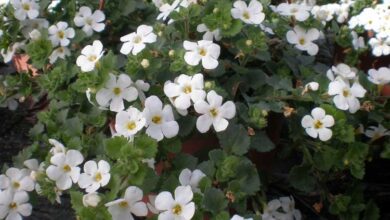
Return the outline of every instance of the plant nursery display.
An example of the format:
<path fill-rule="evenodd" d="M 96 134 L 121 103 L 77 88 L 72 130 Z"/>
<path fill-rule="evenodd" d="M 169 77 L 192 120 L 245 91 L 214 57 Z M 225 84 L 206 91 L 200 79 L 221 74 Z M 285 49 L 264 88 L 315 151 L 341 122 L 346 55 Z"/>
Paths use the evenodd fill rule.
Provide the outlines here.
<path fill-rule="evenodd" d="M 13 155 L 12 163 L 0 161 L 0 219 L 12 220 L 29 219 L 43 198 L 53 203 L 63 204 L 64 200 L 71 203 L 73 219 L 110 220 L 156 219 L 161 220 L 290 220 L 312 219 L 373 220 L 390 218 L 386 205 L 389 201 L 389 173 L 382 173 L 383 188 L 373 187 L 369 180 L 376 171 L 368 167 L 378 164 L 389 167 L 390 149 L 390 0 L 290 0 L 286 1 L 256 0 L 15 0 L 4 1 L 0 3 L 0 106 L 14 112 L 26 111 L 31 128 L 28 133 L 29 141 L 19 153 Z"/>

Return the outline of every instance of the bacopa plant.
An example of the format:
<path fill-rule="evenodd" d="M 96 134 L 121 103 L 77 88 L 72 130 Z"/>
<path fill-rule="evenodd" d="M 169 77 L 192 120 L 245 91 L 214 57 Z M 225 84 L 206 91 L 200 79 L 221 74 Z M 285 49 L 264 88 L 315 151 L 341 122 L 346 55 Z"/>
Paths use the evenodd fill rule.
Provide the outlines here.
<path fill-rule="evenodd" d="M 374 197 L 365 192 L 366 163 L 390 158 L 389 56 L 390 52 L 390 2 L 365 0 L 316 1 L 226 0 L 67 0 L 61 1 L 12 0 L 0 2 L 0 33 L 1 65 L 8 68 L 0 77 L 0 106 L 15 111 L 19 108 L 30 108 L 34 124 L 29 134 L 32 144 L 15 157 L 13 164 L 4 165 L 0 179 L 0 219 L 15 220 L 32 215 L 37 196 L 61 204 L 61 197 L 69 197 L 77 219 L 107 219 L 122 220 L 143 219 L 176 220 L 205 219 L 226 220 L 261 219 L 265 220 L 306 219 L 380 219 L 380 212 Z"/>

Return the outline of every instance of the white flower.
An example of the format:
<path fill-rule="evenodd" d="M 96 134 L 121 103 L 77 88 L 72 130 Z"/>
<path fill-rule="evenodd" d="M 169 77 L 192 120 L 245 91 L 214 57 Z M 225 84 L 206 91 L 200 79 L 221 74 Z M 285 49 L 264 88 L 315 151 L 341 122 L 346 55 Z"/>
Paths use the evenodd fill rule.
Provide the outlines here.
<path fill-rule="evenodd" d="M 193 193 L 190 186 L 178 186 L 175 190 L 174 194 L 175 198 L 173 198 L 171 193 L 166 191 L 159 193 L 156 198 L 155 202 L 155 206 L 158 210 L 162 211 L 159 215 L 158 220 L 170 220 L 175 219 L 186 220 L 190 220 L 194 216 L 195 210 L 195 205 L 192 201 L 193 197 Z"/>
<path fill-rule="evenodd" d="M 35 0 L 11 0 L 11 3 L 15 10 L 14 13 L 15 18 L 21 21 L 26 19 L 28 17 L 29 19 L 33 19 L 39 16 L 39 4 L 37 4 Z"/>
<path fill-rule="evenodd" d="M 211 30 L 204 24 L 199 24 L 197 27 L 197 31 L 201 33 L 205 32 L 203 36 L 203 40 L 213 41 L 214 38 L 217 41 L 221 40 L 222 36 L 221 37 L 220 29 Z"/>
<path fill-rule="evenodd" d="M 144 158 L 146 159 L 142 159 L 141 162 L 144 163 L 150 168 L 154 170 L 155 170 L 155 164 L 156 162 L 154 158 Z"/>
<path fill-rule="evenodd" d="M 21 48 L 21 47 L 25 46 L 24 42 L 17 42 L 9 46 L 5 51 L 4 47 L 0 52 L 3 57 L 3 62 L 6 63 L 10 62 L 12 59 L 17 49 Z"/>
<path fill-rule="evenodd" d="M 318 30 L 314 28 L 312 28 L 308 30 L 307 31 L 299 26 L 295 26 L 293 30 L 288 31 L 286 35 L 287 41 L 292 44 L 295 44 L 295 47 L 300 50 L 309 52 L 308 53 L 308 54 L 313 56 L 317 54 L 319 49 L 317 45 L 312 42 L 313 41 L 317 40 L 319 38 L 320 34 Z"/>
<path fill-rule="evenodd" d="M 20 23 L 22 27 L 21 31 L 23 35 L 27 38 L 28 38 L 30 34 L 34 29 L 38 30 L 47 29 L 49 26 L 49 24 L 48 20 L 40 18 L 37 18 L 35 19 L 24 20 L 20 22 Z"/>
<path fill-rule="evenodd" d="M 357 50 L 365 47 L 365 45 L 364 38 L 360 36 L 359 37 L 355 31 L 353 31 L 351 32 L 352 40 L 352 44 L 355 50 Z"/>
<path fill-rule="evenodd" d="M 368 80 L 375 84 L 380 85 L 384 85 L 390 82 L 390 68 L 384 67 L 382 67 L 377 70 L 375 69 L 370 69 L 368 72 Z"/>
<path fill-rule="evenodd" d="M 322 21 L 323 24 L 326 24 L 326 22 L 331 21 L 333 18 L 334 12 L 334 8 L 333 4 L 326 4 L 328 5 L 324 5 L 318 6 L 320 5 L 316 5 L 312 8 L 311 12 L 314 16 L 314 17 L 320 21 Z"/>
<path fill-rule="evenodd" d="M 231 14 L 233 18 L 242 20 L 244 22 L 248 24 L 261 24 L 265 17 L 265 15 L 262 11 L 263 9 L 262 5 L 259 1 L 255 0 L 251 0 L 248 6 L 244 1 L 239 0 L 234 2 L 233 7 L 231 10 Z"/>
<path fill-rule="evenodd" d="M 341 63 L 336 66 L 332 66 L 332 68 L 327 71 L 327 76 L 329 80 L 333 81 L 340 78 L 343 80 L 348 80 L 355 79 L 357 74 L 357 70 L 356 68 L 352 68 L 347 65 L 343 63 Z"/>
<path fill-rule="evenodd" d="M 50 139 L 48 140 L 51 145 L 53 145 L 53 146 L 50 150 L 49 152 L 53 155 L 57 154 L 58 153 L 65 153 L 66 151 L 66 149 L 63 144 L 58 141 L 54 139 Z"/>
<path fill-rule="evenodd" d="M 146 133 L 151 137 L 158 141 L 162 140 L 164 136 L 167 138 L 171 138 L 177 135 L 179 130 L 179 125 L 174 119 L 172 109 L 170 105 L 165 105 L 163 108 L 163 104 L 160 99 L 156 96 L 149 96 L 145 101 L 145 109 L 143 110 L 143 114 L 146 119 L 146 124 L 147 128 Z"/>
<path fill-rule="evenodd" d="M 117 113 L 115 123 L 115 129 L 119 135 L 122 135 L 129 138 L 133 136 L 145 126 L 146 121 L 142 113 L 137 109 L 133 107 L 131 107 L 125 111 L 121 111 Z"/>
<path fill-rule="evenodd" d="M 200 61 L 202 62 L 202 66 L 206 69 L 215 69 L 218 65 L 218 58 L 220 54 L 220 45 L 216 44 L 211 41 L 203 40 L 202 40 L 197 42 L 198 43 L 188 41 L 184 41 L 183 46 L 187 51 L 184 56 L 186 63 L 192 66 L 194 66 L 198 65 Z"/>
<path fill-rule="evenodd" d="M 16 94 L 14 95 L 13 95 L 7 98 L 4 102 L 0 104 L 0 107 L 5 107 L 3 108 L 7 107 L 9 110 L 14 111 L 16 110 L 19 104 L 19 98 L 23 97 L 22 96 L 21 94 Z"/>
<path fill-rule="evenodd" d="M 361 98 L 365 96 L 366 91 L 359 83 L 358 81 L 354 82 L 351 88 L 350 85 L 348 81 L 340 80 L 336 80 L 332 82 L 331 82 L 328 87 L 328 94 L 332 96 L 334 96 L 333 101 L 335 103 L 336 107 L 342 110 L 347 110 L 348 108 L 350 113 L 354 113 L 360 109 L 360 103 L 358 99 L 356 98 Z"/>
<path fill-rule="evenodd" d="M 0 0 L 0 6 L 3 5 L 7 5 L 9 2 L 9 0 Z"/>
<path fill-rule="evenodd" d="M 56 186 L 61 190 L 66 190 L 72 187 L 72 182 L 77 184 L 80 174 L 80 169 L 78 166 L 84 161 L 83 155 L 79 151 L 75 150 L 69 150 L 65 153 L 58 153 L 50 158 L 51 165 L 46 169 L 46 173 L 49 179 L 56 181 Z"/>
<path fill-rule="evenodd" d="M 14 167 L 7 169 L 5 175 L 0 175 L 0 189 L 6 190 L 10 190 L 14 192 L 21 191 L 33 191 L 35 183 L 34 182 L 29 175 L 29 171 L 26 169 L 21 169 L 13 168 Z"/>
<path fill-rule="evenodd" d="M 161 20 L 165 21 L 170 14 L 171 13 L 177 8 L 181 0 L 176 0 L 171 4 L 167 4 L 169 3 L 162 4 L 159 8 L 160 13 L 157 17 L 157 20 L 163 19 Z"/>
<path fill-rule="evenodd" d="M 134 219 L 132 215 L 133 214 L 139 217 L 146 216 L 148 212 L 147 208 L 145 203 L 141 201 L 143 197 L 143 193 L 142 190 L 137 187 L 133 186 L 131 186 L 127 188 L 125 193 L 124 198 L 113 201 L 106 204 L 105 205 L 112 216 L 112 220 L 132 220 Z"/>
<path fill-rule="evenodd" d="M 155 208 L 155 201 L 157 196 L 155 195 L 148 195 L 148 200 L 150 201 L 146 204 L 150 212 L 152 212 L 154 214 L 158 214 L 161 212 Z"/>
<path fill-rule="evenodd" d="M 389 37 L 385 39 L 379 38 L 371 38 L 368 43 L 369 43 L 372 48 L 372 54 L 378 57 L 381 56 L 386 56 L 390 54 L 390 37 Z"/>
<path fill-rule="evenodd" d="M 303 128 L 305 128 L 306 133 L 310 136 L 314 138 L 320 137 L 318 138 L 322 141 L 326 141 L 329 140 L 332 136 L 332 130 L 328 128 L 334 126 L 334 118 L 330 115 L 326 115 L 325 110 L 321 108 L 317 107 L 318 108 L 314 108 L 311 112 L 311 115 L 305 115 L 302 119 L 301 124 Z"/>
<path fill-rule="evenodd" d="M 308 19 L 310 15 L 309 11 L 311 10 L 311 7 L 308 6 L 304 4 L 298 4 L 292 3 L 290 4 L 286 3 L 282 3 L 278 5 L 276 9 L 277 12 L 284 16 L 293 16 L 296 20 L 300 21 L 304 21 Z"/>
<path fill-rule="evenodd" d="M 196 124 L 197 129 L 202 133 L 207 132 L 210 128 L 212 124 L 215 130 L 215 131 L 219 132 L 225 130 L 228 126 L 229 122 L 225 119 L 232 119 L 236 113 L 236 109 L 235 105 L 232 101 L 228 101 L 222 104 L 223 98 L 216 93 L 217 92 L 213 91 L 208 92 L 207 97 L 207 102 L 203 100 L 199 101 L 200 102 L 195 103 L 194 108 L 197 113 L 202 114 L 198 118 Z"/>
<path fill-rule="evenodd" d="M 367 130 L 363 133 L 368 137 L 369 137 L 373 140 L 376 140 L 384 136 L 390 136 L 390 131 L 386 129 L 383 125 L 379 124 L 378 127 L 373 126 L 369 126 Z"/>
<path fill-rule="evenodd" d="M 40 31 L 36 29 L 32 30 L 29 34 L 30 39 L 33 41 L 39 40 L 41 37 L 42 36 Z"/>
<path fill-rule="evenodd" d="M 307 83 L 304 88 L 305 88 L 306 91 L 310 91 L 309 90 L 313 91 L 317 91 L 319 88 L 319 83 L 315 82 L 309 82 L 311 83 Z"/>
<path fill-rule="evenodd" d="M 82 49 L 81 54 L 77 59 L 76 64 L 77 62 L 77 66 L 79 66 L 83 72 L 88 72 L 94 70 L 96 64 L 103 55 L 103 47 L 102 43 L 98 40 L 95 40 L 92 45 L 88 45 Z"/>
<path fill-rule="evenodd" d="M 98 161 L 98 165 L 95 161 L 89 160 L 91 161 L 87 161 L 84 165 L 84 173 L 81 174 L 78 180 L 78 185 L 79 183 L 80 188 L 86 189 L 86 193 L 91 193 L 96 191 L 101 187 L 103 187 L 108 184 L 109 181 L 111 176 L 110 173 L 110 165 L 107 161 L 103 160 Z"/>
<path fill-rule="evenodd" d="M 11 220 L 21 220 L 23 215 L 24 216 L 30 216 L 32 211 L 32 207 L 31 204 L 27 203 L 29 199 L 29 198 L 28 194 L 24 191 L 16 192 L 14 193 L 10 191 L 6 191 L 2 193 L 0 193 L 0 219 Z"/>
<path fill-rule="evenodd" d="M 281 201 L 280 203 L 279 199 L 276 199 L 269 201 L 265 207 L 264 208 L 262 216 L 261 214 L 262 220 L 277 220 L 275 217 L 275 215 L 281 216 L 282 214 L 281 212 L 277 211 L 281 206 Z"/>
<path fill-rule="evenodd" d="M 86 34 L 87 36 L 91 36 L 93 33 L 93 31 L 100 32 L 104 30 L 105 26 L 104 22 L 105 18 L 105 14 L 100 10 L 95 10 L 92 15 L 92 13 L 91 8 L 90 8 L 86 6 L 82 6 L 76 14 L 75 19 L 74 17 L 74 22 L 77 27 L 82 27 L 82 29 Z"/>
<path fill-rule="evenodd" d="M 182 186 L 186 186 L 189 185 L 194 193 L 199 193 L 201 192 L 199 188 L 198 187 L 200 181 L 206 176 L 202 171 L 197 169 L 193 171 L 192 171 L 187 168 L 182 170 L 179 176 L 179 181 Z"/>
<path fill-rule="evenodd" d="M 68 27 L 68 23 L 64 22 L 60 21 L 62 22 L 59 22 L 55 25 L 50 26 L 48 30 L 49 34 L 50 34 L 49 39 L 51 40 L 52 44 L 54 47 L 59 45 L 63 47 L 68 46 L 70 42 L 70 40 L 68 39 L 74 38 L 75 34 L 74 28 Z"/>
<path fill-rule="evenodd" d="M 96 100 L 99 105 L 103 107 L 106 107 L 110 106 L 110 110 L 116 112 L 122 111 L 125 108 L 123 100 L 130 102 L 136 100 L 138 96 L 138 92 L 136 88 L 132 87 L 133 83 L 130 77 L 125 74 L 121 74 L 117 77 L 111 73 L 109 75 L 109 80 L 106 82 L 105 87 L 99 90 L 96 95 Z"/>
<path fill-rule="evenodd" d="M 204 100 L 206 93 L 203 89 L 204 89 L 204 85 L 203 74 L 199 73 L 192 76 L 190 76 L 183 74 L 176 78 L 174 83 L 167 81 L 164 86 L 164 92 L 167 97 L 172 99 L 175 107 L 179 109 L 188 109 L 191 105 L 191 99 L 195 103 L 201 100 Z"/>
<path fill-rule="evenodd" d="M 283 211 L 285 212 L 284 219 L 289 219 L 293 220 L 293 219 L 297 220 L 301 220 L 302 216 L 301 217 L 301 212 L 297 209 L 295 209 L 295 203 L 294 198 L 290 196 L 291 197 L 280 197 L 279 199 L 281 202 L 281 206 Z"/>
<path fill-rule="evenodd" d="M 31 159 L 24 161 L 24 167 L 25 165 L 28 169 L 28 172 L 31 179 L 35 182 L 39 173 L 44 171 L 43 166 L 44 168 L 44 163 L 39 164 L 38 160 L 36 159 Z"/>
<path fill-rule="evenodd" d="M 134 85 L 138 92 L 139 99 L 143 102 L 146 99 L 145 92 L 149 91 L 150 87 L 150 84 L 142 80 L 137 80 Z"/>
<path fill-rule="evenodd" d="M 49 57 L 49 61 L 52 65 L 53 64 L 56 62 L 58 58 L 65 59 L 67 55 L 68 56 L 72 55 L 71 54 L 70 51 L 67 47 L 63 47 L 61 46 L 57 48 L 53 50 L 53 51 Z"/>
<path fill-rule="evenodd" d="M 180 6 L 186 8 L 190 6 L 192 4 L 197 4 L 197 1 L 199 0 L 182 0 L 180 4 Z"/>
<path fill-rule="evenodd" d="M 153 27 L 145 25 L 142 25 L 138 26 L 137 31 L 126 35 L 120 38 L 121 42 L 124 42 L 120 51 L 123 54 L 128 55 L 131 51 L 133 55 L 137 55 L 140 52 L 146 47 L 145 43 L 151 43 L 156 42 L 157 36 L 157 35 L 153 33 Z"/>
<path fill-rule="evenodd" d="M 91 192 L 93 193 L 89 193 L 85 195 L 84 194 L 82 200 L 84 207 L 95 207 L 100 203 L 101 199 L 97 192 Z"/>
<path fill-rule="evenodd" d="M 253 218 L 245 218 L 236 214 L 237 215 L 235 215 L 229 220 L 253 220 Z"/>

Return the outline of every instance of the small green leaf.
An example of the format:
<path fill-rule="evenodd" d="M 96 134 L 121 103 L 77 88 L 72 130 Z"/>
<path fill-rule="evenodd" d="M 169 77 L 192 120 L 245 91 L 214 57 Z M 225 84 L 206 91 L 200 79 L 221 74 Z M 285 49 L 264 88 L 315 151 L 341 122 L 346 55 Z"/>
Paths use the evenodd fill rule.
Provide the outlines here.
<path fill-rule="evenodd" d="M 225 151 L 235 153 L 233 154 L 239 155 L 243 155 L 248 152 L 250 144 L 250 139 L 245 128 L 244 129 L 243 125 L 231 124 L 224 132 L 218 133 L 218 137 L 221 145 L 224 149 Z"/>
<path fill-rule="evenodd" d="M 316 182 L 313 176 L 311 176 L 311 166 L 309 165 L 301 165 L 293 167 L 290 171 L 289 176 L 289 178 L 290 182 L 292 186 L 300 190 L 307 192 L 309 192 L 313 190 Z"/>
<path fill-rule="evenodd" d="M 228 202 L 225 197 L 224 193 L 220 190 L 215 188 L 209 188 L 204 191 L 203 205 L 204 209 L 213 213 L 216 214 L 218 213 L 227 207 L 228 203 Z"/>
<path fill-rule="evenodd" d="M 255 135 L 256 136 L 251 137 L 251 142 L 250 146 L 253 150 L 254 149 L 259 152 L 268 152 L 274 149 L 275 147 L 274 143 L 272 142 L 264 131 L 257 131 Z"/>

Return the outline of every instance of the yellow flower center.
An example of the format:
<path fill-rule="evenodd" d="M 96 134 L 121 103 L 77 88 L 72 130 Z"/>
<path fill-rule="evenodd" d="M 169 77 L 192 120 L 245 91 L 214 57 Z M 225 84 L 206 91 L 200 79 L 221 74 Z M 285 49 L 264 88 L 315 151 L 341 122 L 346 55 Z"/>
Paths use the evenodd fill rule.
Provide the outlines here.
<path fill-rule="evenodd" d="M 210 111 L 210 113 L 212 117 L 216 117 L 218 114 L 218 110 L 214 108 L 213 107 Z"/>
<path fill-rule="evenodd" d="M 156 124 L 161 124 L 162 120 L 163 119 L 159 116 L 153 116 L 152 118 L 152 122 Z"/>
<path fill-rule="evenodd" d="M 102 180 L 102 176 L 100 172 L 97 172 L 94 178 L 96 182 L 100 182 Z"/>
<path fill-rule="evenodd" d="M 345 89 L 344 89 L 342 94 L 343 94 L 344 97 L 346 97 L 350 96 L 350 94 L 349 90 Z"/>
<path fill-rule="evenodd" d="M 186 86 L 183 88 L 183 92 L 186 94 L 188 94 L 192 92 L 192 90 L 191 86 Z"/>
<path fill-rule="evenodd" d="M 141 37 L 137 35 L 137 36 L 134 37 L 133 42 L 133 43 L 137 44 L 141 42 L 142 40 L 142 38 Z"/>
<path fill-rule="evenodd" d="M 315 129 L 319 129 L 323 127 L 323 123 L 319 120 L 316 120 L 314 123 L 314 125 Z"/>
<path fill-rule="evenodd" d="M 199 50 L 199 55 L 204 56 L 206 56 L 207 52 L 206 49 L 202 48 Z"/>
<path fill-rule="evenodd" d="M 121 89 L 117 87 L 116 86 L 113 90 L 113 92 L 115 95 L 119 95 L 121 93 Z"/>
<path fill-rule="evenodd" d="M 88 58 L 88 60 L 91 62 L 93 62 L 98 58 L 94 55 L 90 55 Z"/>
<path fill-rule="evenodd" d="M 56 50 L 60 53 L 63 53 L 64 51 L 63 47 L 60 47 Z"/>
<path fill-rule="evenodd" d="M 66 34 L 62 31 L 58 31 L 57 34 L 58 38 L 63 39 L 65 35 Z"/>
<path fill-rule="evenodd" d="M 127 128 L 128 130 L 132 130 L 136 128 L 136 126 L 135 122 L 131 121 L 132 122 L 127 123 Z"/>
<path fill-rule="evenodd" d="M 12 186 L 14 187 L 12 188 L 18 189 L 20 187 L 20 183 L 16 181 L 14 182 L 13 182 Z"/>
<path fill-rule="evenodd" d="M 304 38 L 300 38 L 299 40 L 299 44 L 304 45 L 306 41 L 305 40 Z"/>
<path fill-rule="evenodd" d="M 63 168 L 64 172 L 70 172 L 71 171 L 71 167 L 68 165 L 64 165 Z"/>
<path fill-rule="evenodd" d="M 88 18 L 84 21 L 89 25 L 92 25 L 92 19 Z"/>
<path fill-rule="evenodd" d="M 9 204 L 9 209 L 16 209 L 18 205 L 14 202 L 13 202 Z"/>
<path fill-rule="evenodd" d="M 172 208 L 172 213 L 176 215 L 180 215 L 182 213 L 182 209 L 181 205 L 177 204 Z"/>
<path fill-rule="evenodd" d="M 121 201 L 119 204 L 120 207 L 124 208 L 128 207 L 128 203 L 125 201 Z"/>
<path fill-rule="evenodd" d="M 22 8 L 27 11 L 31 10 L 30 9 L 30 5 L 26 3 L 24 3 L 23 5 L 22 3 Z"/>
<path fill-rule="evenodd" d="M 299 11 L 298 10 L 297 8 L 292 8 L 290 11 L 290 13 L 294 14 Z"/>
<path fill-rule="evenodd" d="M 249 12 L 245 11 L 244 10 L 242 17 L 243 15 L 243 18 L 248 19 L 246 20 L 250 19 L 250 15 Z"/>

